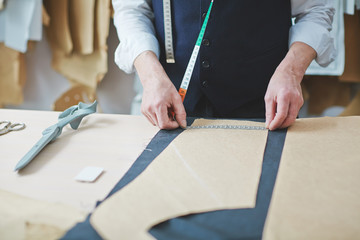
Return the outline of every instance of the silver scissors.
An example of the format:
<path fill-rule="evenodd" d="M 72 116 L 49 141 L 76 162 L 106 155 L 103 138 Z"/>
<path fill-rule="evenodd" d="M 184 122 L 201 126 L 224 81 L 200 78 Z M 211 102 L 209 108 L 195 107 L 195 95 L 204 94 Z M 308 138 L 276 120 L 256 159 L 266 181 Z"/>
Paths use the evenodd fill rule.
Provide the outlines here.
<path fill-rule="evenodd" d="M 22 130 L 27 126 L 23 123 L 12 123 L 9 121 L 0 121 L 0 135 L 3 135 L 11 131 L 17 131 Z"/>

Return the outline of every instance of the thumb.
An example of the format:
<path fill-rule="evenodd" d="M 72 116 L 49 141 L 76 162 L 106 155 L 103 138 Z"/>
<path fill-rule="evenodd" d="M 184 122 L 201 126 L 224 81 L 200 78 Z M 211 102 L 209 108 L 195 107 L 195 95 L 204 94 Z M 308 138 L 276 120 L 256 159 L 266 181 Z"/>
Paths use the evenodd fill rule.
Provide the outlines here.
<path fill-rule="evenodd" d="M 176 120 L 182 128 L 186 128 L 187 127 L 186 116 L 186 112 L 183 104 L 181 101 L 179 102 L 174 103 L 173 107 L 175 115 L 175 118 Z"/>
<path fill-rule="evenodd" d="M 269 128 L 270 124 L 274 118 L 275 117 L 276 105 L 276 101 L 275 103 L 274 98 L 267 98 L 265 99 L 266 115 L 266 122 L 265 124 L 266 128 Z"/>

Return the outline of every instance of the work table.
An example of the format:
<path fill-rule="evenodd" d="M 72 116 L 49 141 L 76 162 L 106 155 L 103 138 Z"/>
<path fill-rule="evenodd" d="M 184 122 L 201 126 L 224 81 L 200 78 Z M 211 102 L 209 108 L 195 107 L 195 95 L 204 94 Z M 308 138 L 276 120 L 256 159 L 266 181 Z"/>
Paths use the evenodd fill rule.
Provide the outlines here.
<path fill-rule="evenodd" d="M 61 135 L 42 150 L 29 165 L 19 172 L 14 171 L 15 165 L 31 148 L 42 137 L 42 131 L 57 122 L 59 112 L 0 109 L 0 119 L 9 121 L 13 123 L 22 122 L 26 124 L 26 128 L 20 131 L 14 131 L 0 136 L 0 193 L 11 194 L 12 198 L 20 198 L 36 200 L 42 203 L 59 204 L 70 207 L 75 212 L 82 213 L 84 217 L 93 210 L 97 201 L 101 201 L 107 196 L 114 186 L 128 170 L 150 141 L 158 131 L 158 128 L 154 127 L 142 116 L 103 114 L 96 113 L 85 117 L 82 121 L 78 130 L 73 130 L 69 126 L 65 126 Z M 95 182 L 90 183 L 75 181 L 75 176 L 87 166 L 102 167 L 104 171 Z M 12 225 L 10 231 L 26 228 Z M 23 217 L 18 217 L 20 226 Z M 19 233 L 16 238 L 24 239 Z M 2 221 L 1 228 L 7 225 Z M 3 211 L 7 207 L 2 205 Z"/>
<path fill-rule="evenodd" d="M 105 198 L 120 193 L 123 187 L 128 186 L 150 167 L 153 160 L 184 130 L 160 131 L 141 116 L 116 115 L 95 113 L 84 118 L 78 130 L 65 127 L 61 136 L 49 145 L 23 170 L 18 173 L 13 171 L 15 165 L 40 137 L 43 130 L 57 122 L 58 112 L 48 112 L 0 109 L 0 119 L 26 123 L 26 129 L 0 136 L 0 172 L 0 217 L 5 220 L 0 222 L 0 237 L 7 239 L 56 239 L 62 236 L 66 239 L 101 239 L 90 223 L 89 213 L 99 211 Z M 359 117 L 338 118 L 298 119 L 294 125 L 288 129 L 267 132 L 255 207 L 205 212 L 173 218 L 153 226 L 148 232 L 157 239 L 183 239 L 191 236 L 197 239 L 227 238 L 236 239 L 248 238 L 255 239 L 326 239 L 330 236 L 352 239 L 360 236 L 359 175 Z M 92 166 L 104 168 L 102 175 L 93 183 L 76 182 L 74 178 L 86 166 Z M 243 144 L 260 145 L 250 133 Z M 168 170 L 176 175 L 180 168 L 174 169 L 170 163 Z M 221 189 L 229 189 L 226 184 L 238 184 L 233 182 L 225 182 Z M 205 165 L 211 166 L 207 159 L 201 159 Z M 147 203 L 148 198 L 137 198 Z M 234 147 L 234 155 L 239 156 L 238 152 Z M 188 124 L 192 124 L 193 119 L 188 119 Z M 153 187 L 148 187 L 150 194 Z M 100 202 L 100 207 L 94 207 Z M 159 184 L 163 187 L 167 184 Z"/>

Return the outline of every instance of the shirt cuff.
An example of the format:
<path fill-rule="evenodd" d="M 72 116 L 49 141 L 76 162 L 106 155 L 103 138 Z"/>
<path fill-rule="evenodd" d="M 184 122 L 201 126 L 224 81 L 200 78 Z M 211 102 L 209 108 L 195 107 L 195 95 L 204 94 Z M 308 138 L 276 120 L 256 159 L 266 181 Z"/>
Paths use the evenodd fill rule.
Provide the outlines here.
<path fill-rule="evenodd" d="M 130 37 L 124 38 L 126 39 L 121 40 L 115 52 L 115 62 L 121 70 L 128 74 L 135 72 L 134 62 L 137 57 L 144 51 L 153 51 L 159 59 L 160 52 L 158 40 L 151 34 L 142 33 L 140 36 L 138 35 Z"/>
<path fill-rule="evenodd" d="M 331 36 L 329 31 L 325 28 L 320 25 L 313 22 L 299 22 L 291 27 L 290 31 L 289 42 L 289 47 L 295 42 L 302 42 L 308 45 L 314 49 L 317 54 L 316 61 L 320 66 L 324 67 L 328 66 L 331 62 L 335 60 L 336 56 L 336 52 L 334 43 L 334 39 Z M 309 28 L 311 30 L 309 33 Z"/>

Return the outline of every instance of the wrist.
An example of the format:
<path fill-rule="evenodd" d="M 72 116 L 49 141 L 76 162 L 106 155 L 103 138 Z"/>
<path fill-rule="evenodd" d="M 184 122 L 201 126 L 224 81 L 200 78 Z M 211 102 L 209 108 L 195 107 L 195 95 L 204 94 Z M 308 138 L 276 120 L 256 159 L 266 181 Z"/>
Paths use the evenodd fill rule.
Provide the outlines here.
<path fill-rule="evenodd" d="M 301 42 L 296 42 L 291 45 L 291 46 L 287 54 L 283 60 L 278 67 L 277 70 L 283 71 L 288 73 L 292 75 L 296 80 L 299 84 L 301 82 L 304 75 L 308 67 L 312 61 L 316 56 L 316 52 L 313 48 L 306 44 Z"/>
<path fill-rule="evenodd" d="M 144 88 L 144 89 L 156 87 L 161 87 L 168 86 L 172 84 L 160 62 L 157 57 L 155 53 L 151 51 L 146 51 L 142 53 L 134 60 L 134 65 L 139 76 L 141 82 Z"/>
<path fill-rule="evenodd" d="M 147 84 L 148 82 L 152 82 L 153 84 L 153 78 L 157 79 L 156 75 L 160 72 L 164 71 L 155 53 L 151 51 L 143 51 L 134 61 L 134 65 L 136 70 L 143 85 L 143 86 Z"/>

